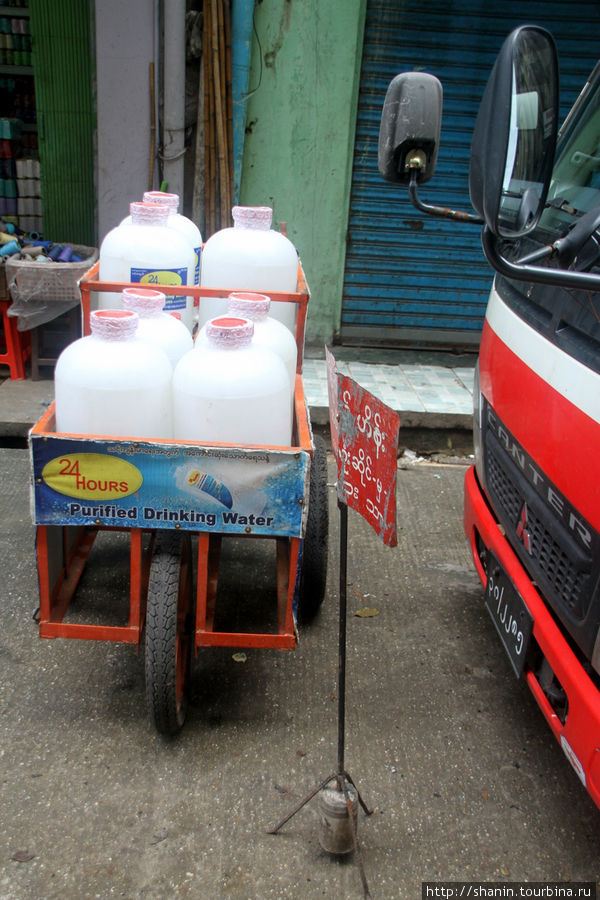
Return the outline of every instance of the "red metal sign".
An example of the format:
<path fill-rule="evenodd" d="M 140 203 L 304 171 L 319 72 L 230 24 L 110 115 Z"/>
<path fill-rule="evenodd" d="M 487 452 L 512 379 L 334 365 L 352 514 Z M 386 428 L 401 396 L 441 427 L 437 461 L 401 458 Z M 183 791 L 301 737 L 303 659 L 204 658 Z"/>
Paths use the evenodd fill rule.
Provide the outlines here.
<path fill-rule="evenodd" d="M 357 511 L 372 526 L 385 545 L 396 546 L 396 492 L 398 437 L 400 424 L 398 414 L 350 378 L 337 372 L 335 357 L 326 349 L 332 447 L 337 461 L 338 486 L 337 490 L 339 500 Z"/>

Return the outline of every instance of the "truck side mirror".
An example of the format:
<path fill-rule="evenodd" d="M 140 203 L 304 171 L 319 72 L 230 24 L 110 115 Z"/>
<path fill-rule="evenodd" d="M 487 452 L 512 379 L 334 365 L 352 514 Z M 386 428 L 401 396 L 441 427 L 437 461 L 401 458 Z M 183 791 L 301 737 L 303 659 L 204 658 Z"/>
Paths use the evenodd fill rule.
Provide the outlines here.
<path fill-rule="evenodd" d="M 379 136 L 378 155 L 379 170 L 384 179 L 394 183 L 409 184 L 412 171 L 417 170 L 419 183 L 427 182 L 435 172 L 440 135 L 442 112 L 442 86 L 438 79 L 428 73 L 408 72 L 397 75 L 389 84 L 382 112 Z"/>
<path fill-rule="evenodd" d="M 478 114 L 472 139 L 469 184 L 471 203 L 494 235 L 503 238 L 515 238 L 527 234 L 536 226 L 546 200 L 555 152 L 558 114 L 558 69 L 556 48 L 551 35 L 538 26 L 521 26 L 513 31 L 504 42 L 487 84 Z"/>

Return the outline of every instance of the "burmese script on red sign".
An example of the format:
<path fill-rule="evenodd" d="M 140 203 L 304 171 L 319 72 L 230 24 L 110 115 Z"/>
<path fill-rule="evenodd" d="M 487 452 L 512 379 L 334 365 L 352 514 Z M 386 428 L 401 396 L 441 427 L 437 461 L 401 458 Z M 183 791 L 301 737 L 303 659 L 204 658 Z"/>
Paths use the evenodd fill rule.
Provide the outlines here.
<path fill-rule="evenodd" d="M 338 373 L 337 412 L 337 443 L 338 499 L 357 511 L 373 528 L 387 546 L 397 546 L 396 521 L 396 493 L 399 420 L 398 414 L 350 378 Z"/>

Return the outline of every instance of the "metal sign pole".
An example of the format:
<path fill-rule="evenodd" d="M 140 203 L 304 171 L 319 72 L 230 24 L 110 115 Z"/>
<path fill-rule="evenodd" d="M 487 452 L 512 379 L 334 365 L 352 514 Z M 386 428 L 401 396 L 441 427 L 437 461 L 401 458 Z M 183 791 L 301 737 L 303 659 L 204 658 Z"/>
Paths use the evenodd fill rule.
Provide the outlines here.
<path fill-rule="evenodd" d="M 352 507 L 372 526 L 385 545 L 396 546 L 396 482 L 399 421 L 397 414 L 351 379 L 338 373 L 334 357 L 326 348 L 326 357 L 332 449 L 337 463 L 337 489 L 340 520 L 339 588 L 338 718 L 338 745 L 337 772 L 331 775 L 306 796 L 297 807 L 267 833 L 275 833 L 321 790 L 321 846 L 328 852 L 341 854 L 355 849 L 365 898 L 370 896 L 360 854 L 357 830 L 357 810 L 359 802 L 367 816 L 371 814 L 345 767 L 345 727 L 348 525 L 348 505 Z M 335 789 L 328 789 L 329 784 L 335 781 Z"/>
<path fill-rule="evenodd" d="M 344 773 L 345 769 L 344 757 L 345 751 L 345 693 L 346 657 L 346 629 L 347 607 L 347 545 L 348 523 L 348 507 L 338 499 L 338 507 L 340 515 L 340 551 L 339 574 L 339 642 L 338 667 L 338 758 L 337 769 L 338 773 Z"/>
<path fill-rule="evenodd" d="M 274 835 L 311 800 L 321 791 L 325 791 L 332 782 L 336 781 L 336 790 L 343 799 L 341 805 L 346 808 L 350 831 L 352 847 L 355 851 L 363 890 L 363 895 L 366 900 L 371 897 L 361 857 L 357 828 L 356 803 L 357 799 L 366 816 L 371 815 L 373 811 L 367 807 L 350 775 L 345 769 L 345 709 L 347 584 L 348 507 L 338 499 L 338 507 L 340 515 L 340 560 L 339 583 L 339 629 L 338 652 L 338 748 L 337 771 L 326 778 L 315 788 L 288 814 L 275 826 L 266 832 Z M 333 833 L 332 848 L 337 842 L 345 848 L 339 852 L 349 852 L 344 833 L 340 831 L 337 835 Z M 338 819 L 340 804 L 336 805 Z M 350 785 L 356 796 L 351 796 Z M 329 848 L 332 853 L 339 851 Z"/>

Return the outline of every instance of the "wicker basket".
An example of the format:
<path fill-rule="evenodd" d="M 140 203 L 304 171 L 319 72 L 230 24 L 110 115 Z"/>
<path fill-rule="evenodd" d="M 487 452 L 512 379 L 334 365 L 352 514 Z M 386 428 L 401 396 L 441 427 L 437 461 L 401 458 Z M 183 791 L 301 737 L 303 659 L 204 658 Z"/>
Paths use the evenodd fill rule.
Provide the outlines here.
<path fill-rule="evenodd" d="M 70 245 L 75 253 L 82 258 L 81 262 L 58 263 L 52 262 L 39 262 L 21 259 L 9 258 L 6 263 L 6 278 L 13 301 L 68 301 L 72 302 L 80 300 L 79 281 L 99 257 L 97 248 L 78 245 Z"/>

